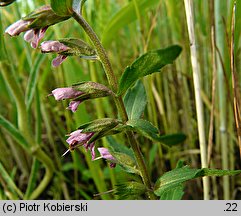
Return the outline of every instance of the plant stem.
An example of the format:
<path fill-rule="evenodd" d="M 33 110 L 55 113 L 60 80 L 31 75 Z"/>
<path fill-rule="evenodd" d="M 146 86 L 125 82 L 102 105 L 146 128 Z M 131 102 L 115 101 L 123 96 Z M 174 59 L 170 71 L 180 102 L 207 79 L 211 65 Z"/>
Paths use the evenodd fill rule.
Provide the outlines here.
<path fill-rule="evenodd" d="M 191 0 L 184 0 L 185 6 L 186 15 L 188 31 L 189 35 L 190 45 L 191 60 L 193 72 L 194 89 L 195 93 L 196 110 L 197 114 L 198 130 L 200 146 L 201 156 L 201 162 L 202 168 L 206 168 L 208 166 L 207 161 L 206 141 L 205 136 L 204 121 L 203 110 L 203 106 L 201 96 L 200 75 L 200 66 L 198 62 L 196 47 L 195 35 L 194 26 L 194 22 L 193 5 L 193 1 Z M 208 177 L 204 177 L 203 179 L 204 199 L 207 200 L 209 199 L 209 181 Z"/>
<path fill-rule="evenodd" d="M 112 91 L 117 92 L 118 86 L 116 77 L 114 73 L 110 62 L 106 52 L 99 39 L 95 32 L 82 16 L 74 12 L 73 13 L 73 17 L 82 27 L 92 42 L 96 50 L 102 64 Z M 138 143 L 137 143 L 133 133 L 131 132 L 126 132 L 129 141 L 129 143 L 133 150 L 135 155 L 138 166 L 140 170 L 142 179 L 148 190 L 148 195 L 150 199 L 155 199 L 155 196 L 153 192 L 152 193 L 152 188 L 150 179 L 146 166 L 144 159 L 139 147 Z M 123 122 L 124 122 L 128 121 L 128 117 L 124 105 L 122 98 L 122 96 L 115 97 L 115 101 L 118 111 L 119 112 Z"/>

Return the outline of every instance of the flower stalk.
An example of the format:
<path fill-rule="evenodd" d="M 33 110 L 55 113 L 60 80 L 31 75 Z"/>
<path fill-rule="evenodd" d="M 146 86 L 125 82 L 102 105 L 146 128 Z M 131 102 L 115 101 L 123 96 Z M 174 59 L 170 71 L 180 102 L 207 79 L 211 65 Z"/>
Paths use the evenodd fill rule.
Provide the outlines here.
<path fill-rule="evenodd" d="M 110 84 L 111 90 L 115 93 L 116 93 L 118 88 L 117 79 L 114 73 L 110 62 L 107 54 L 98 37 L 94 31 L 91 27 L 82 16 L 75 12 L 73 12 L 73 18 L 79 23 L 86 33 L 92 42 L 95 48 L 103 67 L 107 77 L 108 83 Z M 155 199 L 155 196 L 153 192 L 149 174 L 148 173 L 143 156 L 140 150 L 138 143 L 137 143 L 133 133 L 131 132 L 126 132 L 129 142 L 129 143 L 132 148 L 134 152 L 135 157 L 140 170 L 141 175 L 143 182 L 146 186 L 148 189 L 148 195 L 149 199 Z M 119 112 L 123 122 L 124 122 L 128 121 L 128 117 L 126 111 L 123 101 L 122 96 L 118 96 L 116 97 L 115 98 L 115 103 Z"/>

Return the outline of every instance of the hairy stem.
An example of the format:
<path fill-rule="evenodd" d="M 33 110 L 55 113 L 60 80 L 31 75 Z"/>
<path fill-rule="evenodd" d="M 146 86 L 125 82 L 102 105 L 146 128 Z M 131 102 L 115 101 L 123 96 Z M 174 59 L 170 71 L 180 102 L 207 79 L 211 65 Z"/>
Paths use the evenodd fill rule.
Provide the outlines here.
<path fill-rule="evenodd" d="M 106 52 L 99 39 L 95 32 L 82 16 L 74 12 L 73 13 L 73 17 L 82 27 L 92 42 L 96 50 L 102 64 L 112 91 L 117 92 L 118 86 L 116 77 L 114 73 L 110 62 Z M 150 179 L 145 163 L 143 156 L 141 152 L 138 144 L 132 132 L 127 132 L 127 136 L 129 141 L 129 143 L 133 150 L 136 158 L 137 163 L 141 173 L 141 175 L 143 182 L 149 190 L 148 195 L 150 199 L 155 199 L 155 196 L 153 192 L 152 193 L 152 188 Z M 128 121 L 128 117 L 126 111 L 123 101 L 122 96 L 119 96 L 115 98 L 115 103 L 122 119 L 124 122 Z"/>

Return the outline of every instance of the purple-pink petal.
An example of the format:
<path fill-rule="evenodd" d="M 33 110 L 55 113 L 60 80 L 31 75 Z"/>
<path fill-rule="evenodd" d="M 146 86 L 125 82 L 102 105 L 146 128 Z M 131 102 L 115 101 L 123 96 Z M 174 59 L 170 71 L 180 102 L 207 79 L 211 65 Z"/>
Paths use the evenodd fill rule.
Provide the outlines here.
<path fill-rule="evenodd" d="M 98 150 L 102 158 L 113 161 L 115 161 L 115 159 L 109 152 L 107 148 L 101 147 L 102 148 L 98 148 Z"/>
<path fill-rule="evenodd" d="M 54 60 L 53 58 L 52 65 L 54 67 L 56 67 L 60 65 L 61 63 L 62 65 L 62 62 L 68 57 L 63 55 L 58 55 Z"/>
<path fill-rule="evenodd" d="M 68 109 L 72 111 L 72 112 L 76 112 L 78 107 L 81 102 L 82 101 L 72 101 L 68 104 L 70 105 L 66 108 Z"/>
<path fill-rule="evenodd" d="M 73 149 L 82 144 L 83 145 L 88 142 L 90 138 L 95 134 L 91 132 L 89 133 L 82 133 L 82 130 L 77 130 L 73 132 L 72 132 L 69 137 L 66 141 L 70 146 L 70 149 Z"/>
<path fill-rule="evenodd" d="M 53 90 L 52 93 L 52 94 L 56 100 L 71 99 L 75 98 L 81 95 L 82 94 L 83 94 L 82 92 L 75 89 L 71 87 L 68 87 L 64 88 L 58 88 Z"/>
<path fill-rule="evenodd" d="M 9 34 L 11 36 L 16 36 L 20 34 L 22 32 L 24 32 L 28 30 L 29 29 L 28 25 L 30 24 L 30 21 L 28 21 L 20 20 L 16 22 L 9 26 L 5 31 L 5 33 Z"/>
<path fill-rule="evenodd" d="M 31 44 L 32 48 L 37 48 L 40 41 L 44 36 L 47 29 L 47 27 L 44 28 L 36 30 L 34 30 L 34 36 L 31 42 Z"/>
<path fill-rule="evenodd" d="M 34 30 L 32 29 L 30 30 L 28 30 L 24 35 L 24 40 L 28 42 L 31 42 L 33 40 L 34 36 Z"/>
<path fill-rule="evenodd" d="M 24 36 L 24 40 L 30 43 L 33 48 L 37 48 L 40 41 L 44 36 L 47 29 L 47 27 L 40 29 L 32 29 L 27 31 Z"/>
<path fill-rule="evenodd" d="M 93 161 L 95 158 L 95 149 L 94 151 L 95 147 L 95 142 L 93 142 L 89 144 L 85 143 L 83 146 L 87 149 L 85 150 L 89 150 L 91 153 L 91 157 Z"/>
<path fill-rule="evenodd" d="M 61 52 L 66 51 L 70 48 L 68 47 L 62 43 L 58 41 L 44 41 L 41 45 L 41 50 L 43 53 L 50 52 Z"/>

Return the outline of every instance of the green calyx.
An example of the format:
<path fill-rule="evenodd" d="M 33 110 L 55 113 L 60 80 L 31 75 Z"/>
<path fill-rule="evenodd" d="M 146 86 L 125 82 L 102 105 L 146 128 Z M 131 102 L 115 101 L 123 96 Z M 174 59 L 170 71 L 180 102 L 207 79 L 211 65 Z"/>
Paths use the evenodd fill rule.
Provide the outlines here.
<path fill-rule="evenodd" d="M 28 21 L 31 21 L 31 24 L 29 24 L 29 28 L 32 29 L 38 29 L 50 26 L 66 20 L 70 18 L 70 16 L 60 16 L 55 13 L 49 5 L 45 5 L 35 10 L 26 16 L 21 19 Z"/>
<path fill-rule="evenodd" d="M 113 94 L 113 93 L 110 89 L 103 85 L 95 82 L 89 81 L 85 82 L 81 82 L 74 85 L 72 87 L 77 90 L 83 92 L 79 97 L 75 98 L 75 100 L 79 100 L 83 101 L 84 100 L 97 98 L 104 97 L 108 96 Z"/>
<path fill-rule="evenodd" d="M 62 55 L 71 56 L 94 56 L 96 55 L 96 51 L 88 44 L 82 40 L 74 38 L 67 38 L 65 39 L 60 39 L 59 42 L 65 45 L 70 48 L 66 51 L 61 52 Z"/>

